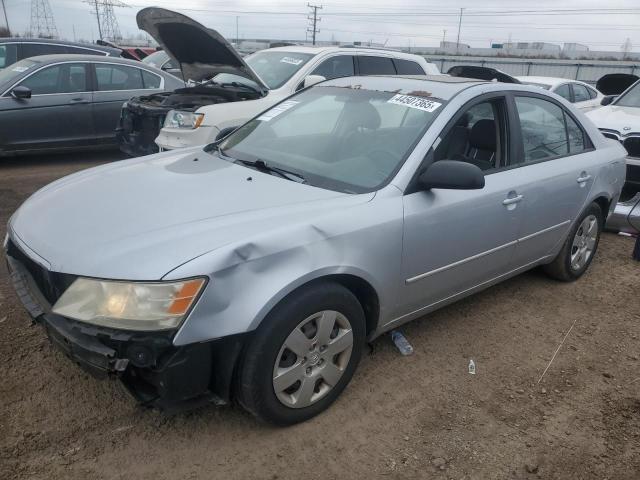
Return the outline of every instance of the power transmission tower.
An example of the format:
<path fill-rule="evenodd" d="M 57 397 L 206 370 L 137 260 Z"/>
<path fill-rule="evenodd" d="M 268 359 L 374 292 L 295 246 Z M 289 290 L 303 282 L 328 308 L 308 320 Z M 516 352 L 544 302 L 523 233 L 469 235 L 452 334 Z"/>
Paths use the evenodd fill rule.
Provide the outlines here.
<path fill-rule="evenodd" d="M 51 8 L 48 0 L 31 0 L 31 11 L 30 32 L 31 36 L 42 38 L 57 38 L 58 34 Z"/>
<path fill-rule="evenodd" d="M 114 10 L 114 7 L 128 7 L 128 5 L 119 0 L 83 0 L 93 7 L 98 26 L 99 40 L 107 40 L 116 42 L 122 39 L 122 37 Z"/>
<path fill-rule="evenodd" d="M 317 28 L 317 23 L 322 19 L 318 17 L 317 12 L 318 10 L 323 8 L 322 6 L 314 5 L 308 3 L 308 6 L 312 11 L 308 17 L 309 23 L 310 23 L 307 29 L 307 32 L 312 33 L 312 44 L 315 45 L 316 43 L 316 34 L 321 31 Z"/>

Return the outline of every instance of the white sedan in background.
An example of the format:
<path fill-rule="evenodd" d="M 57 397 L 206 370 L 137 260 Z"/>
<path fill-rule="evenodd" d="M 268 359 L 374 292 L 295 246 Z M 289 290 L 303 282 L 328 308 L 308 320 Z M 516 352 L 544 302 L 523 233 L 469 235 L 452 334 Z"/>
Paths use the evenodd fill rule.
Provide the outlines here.
<path fill-rule="evenodd" d="M 600 107 L 602 99 L 605 96 L 595 88 L 584 82 L 560 78 L 536 76 L 515 76 L 521 83 L 540 87 L 557 94 L 576 106 L 579 110 L 588 111 Z"/>

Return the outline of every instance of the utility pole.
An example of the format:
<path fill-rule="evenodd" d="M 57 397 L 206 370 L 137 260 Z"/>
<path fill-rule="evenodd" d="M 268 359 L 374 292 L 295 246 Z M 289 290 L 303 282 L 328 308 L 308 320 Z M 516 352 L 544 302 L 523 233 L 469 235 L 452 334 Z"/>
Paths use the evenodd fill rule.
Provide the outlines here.
<path fill-rule="evenodd" d="M 446 40 L 446 34 L 447 30 L 445 29 L 443 29 L 443 40 L 442 38 L 443 45 Z"/>
<path fill-rule="evenodd" d="M 240 17 L 236 16 L 236 49 L 239 45 L 239 24 L 239 18 Z"/>
<path fill-rule="evenodd" d="M 456 54 L 459 53 L 460 37 L 461 27 L 464 8 L 460 8 L 459 22 L 458 29 L 456 47 Z"/>
<path fill-rule="evenodd" d="M 1 0 L 2 4 L 3 12 L 7 30 L 9 32 L 7 33 L 10 37 L 10 30 L 9 23 L 6 10 L 5 1 L 6 0 Z"/>
<path fill-rule="evenodd" d="M 320 31 L 317 27 L 317 23 L 321 20 L 317 15 L 317 10 L 324 8 L 320 5 L 313 5 L 308 3 L 308 6 L 312 11 L 308 17 L 309 22 L 311 23 L 306 31 L 312 33 L 312 44 L 315 45 L 316 43 L 316 34 Z"/>

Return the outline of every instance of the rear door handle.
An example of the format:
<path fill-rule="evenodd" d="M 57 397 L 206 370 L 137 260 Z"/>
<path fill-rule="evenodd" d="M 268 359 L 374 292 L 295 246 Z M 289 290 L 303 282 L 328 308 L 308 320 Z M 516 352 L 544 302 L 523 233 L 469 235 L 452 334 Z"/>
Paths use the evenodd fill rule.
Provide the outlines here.
<path fill-rule="evenodd" d="M 585 173 L 587 172 L 583 172 L 580 177 L 577 178 L 577 183 L 584 183 L 588 181 L 588 180 L 592 178 L 591 175 L 587 174 Z"/>
<path fill-rule="evenodd" d="M 504 200 L 503 200 L 502 204 L 506 206 L 518 203 L 525 197 L 522 194 L 511 197 L 509 197 Z"/>

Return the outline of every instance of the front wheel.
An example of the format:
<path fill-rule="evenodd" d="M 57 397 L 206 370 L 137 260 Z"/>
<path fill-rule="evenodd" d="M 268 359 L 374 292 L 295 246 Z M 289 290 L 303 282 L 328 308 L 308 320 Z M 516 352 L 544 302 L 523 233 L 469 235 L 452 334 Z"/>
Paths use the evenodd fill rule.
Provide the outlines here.
<path fill-rule="evenodd" d="M 335 283 L 318 283 L 304 287 L 285 298 L 263 321 L 244 354 L 237 393 L 240 403 L 249 411 L 261 419 L 280 425 L 288 425 L 306 420 L 325 410 L 340 394 L 350 380 L 358 364 L 365 341 L 365 320 L 362 308 L 356 297 L 347 288 Z"/>
<path fill-rule="evenodd" d="M 597 249 L 604 222 L 602 210 L 598 204 L 592 203 L 583 213 L 570 232 L 560 252 L 553 262 L 544 267 L 547 274 L 561 281 L 574 281 L 583 275 L 592 261 Z"/>

